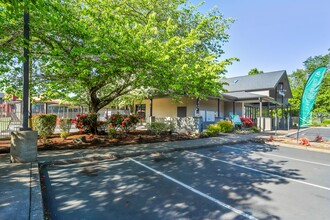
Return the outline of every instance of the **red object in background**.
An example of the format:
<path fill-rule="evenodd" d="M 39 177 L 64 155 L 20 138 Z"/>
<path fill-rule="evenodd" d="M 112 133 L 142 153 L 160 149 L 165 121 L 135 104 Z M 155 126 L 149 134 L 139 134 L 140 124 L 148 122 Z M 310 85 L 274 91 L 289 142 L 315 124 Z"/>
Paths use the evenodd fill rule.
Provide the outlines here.
<path fill-rule="evenodd" d="M 245 117 L 241 116 L 240 118 L 242 122 L 243 126 L 248 127 L 250 127 L 254 126 L 254 122 L 248 117 Z"/>

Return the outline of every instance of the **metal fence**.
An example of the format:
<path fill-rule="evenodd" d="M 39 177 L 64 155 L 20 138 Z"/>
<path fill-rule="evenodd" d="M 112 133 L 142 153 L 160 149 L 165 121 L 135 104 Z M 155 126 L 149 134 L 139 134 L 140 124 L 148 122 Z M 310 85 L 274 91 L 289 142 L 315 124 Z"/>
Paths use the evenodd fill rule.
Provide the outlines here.
<path fill-rule="evenodd" d="M 8 102 L 4 102 L 0 104 L 0 139 L 7 138 L 11 137 L 10 136 L 11 131 L 15 131 L 19 130 L 20 127 L 22 127 L 22 113 L 21 115 L 22 110 L 22 106 L 20 101 L 10 101 Z"/>
<path fill-rule="evenodd" d="M 22 126 L 22 121 L 23 117 L 22 110 L 22 101 L 4 101 L 0 99 L 0 139 L 5 139 L 10 138 L 10 133 L 13 131 L 18 131 Z M 75 119 L 78 114 L 84 114 L 89 112 L 87 107 L 79 106 L 74 106 L 64 105 L 53 103 L 35 103 L 31 108 L 32 115 L 41 114 L 53 114 L 57 115 L 57 118 L 68 118 Z M 106 121 L 108 117 L 114 114 L 118 114 L 129 115 L 129 110 L 116 109 L 110 108 L 103 108 L 98 113 L 98 121 Z M 55 133 L 59 131 L 59 125 L 56 126 Z M 75 130 L 73 125 L 72 130 Z"/>

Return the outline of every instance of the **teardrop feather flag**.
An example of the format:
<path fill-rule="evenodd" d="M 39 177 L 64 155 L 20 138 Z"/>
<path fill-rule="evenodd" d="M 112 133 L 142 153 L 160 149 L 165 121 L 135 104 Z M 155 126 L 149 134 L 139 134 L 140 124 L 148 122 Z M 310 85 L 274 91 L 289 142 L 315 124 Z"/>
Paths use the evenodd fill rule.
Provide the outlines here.
<path fill-rule="evenodd" d="M 301 100 L 300 109 L 299 119 L 298 132 L 300 127 L 307 127 L 309 124 L 310 118 L 310 114 L 313 108 L 315 100 L 321 84 L 323 78 L 327 69 L 326 67 L 319 67 L 310 75 L 305 85 L 305 86 Z"/>

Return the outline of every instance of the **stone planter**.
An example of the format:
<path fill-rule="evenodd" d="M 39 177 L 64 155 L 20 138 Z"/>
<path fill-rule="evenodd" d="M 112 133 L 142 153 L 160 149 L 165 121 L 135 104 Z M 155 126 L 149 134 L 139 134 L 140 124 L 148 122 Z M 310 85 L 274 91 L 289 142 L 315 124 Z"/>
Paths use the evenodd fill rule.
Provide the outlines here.
<path fill-rule="evenodd" d="M 11 138 L 10 157 L 10 161 L 13 163 L 24 163 L 33 162 L 37 161 L 37 145 L 38 133 L 35 131 L 16 131 L 11 133 Z"/>

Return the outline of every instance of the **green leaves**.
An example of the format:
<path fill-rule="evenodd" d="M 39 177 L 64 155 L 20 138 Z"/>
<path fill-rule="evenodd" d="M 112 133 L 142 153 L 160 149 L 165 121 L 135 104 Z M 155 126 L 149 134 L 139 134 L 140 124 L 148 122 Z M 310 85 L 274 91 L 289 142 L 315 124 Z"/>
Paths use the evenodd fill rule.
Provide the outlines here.
<path fill-rule="evenodd" d="M 305 84 L 310 74 L 317 68 L 323 66 L 328 66 L 327 72 L 325 75 L 315 102 L 313 112 L 324 112 L 322 113 L 330 112 L 330 93 L 329 86 L 330 76 L 329 72 L 330 72 L 329 68 L 330 62 L 330 52 L 328 54 L 310 57 L 304 62 L 305 69 L 299 69 L 294 72 L 289 76 L 290 82 L 292 89 L 293 97 L 290 101 L 293 110 L 296 115 L 298 115 L 300 107 L 300 102 Z"/>
<path fill-rule="evenodd" d="M 131 103 L 132 99 L 147 97 L 152 89 L 153 94 L 166 94 L 174 97 L 185 95 L 193 97 L 204 98 L 210 95 L 218 95 L 222 89 L 221 76 L 225 71 L 226 66 L 231 64 L 236 59 L 219 60 L 223 53 L 222 46 L 230 37 L 225 32 L 232 23 L 232 19 L 227 19 L 218 11 L 214 10 L 207 14 L 198 13 L 197 6 L 189 6 L 184 0 L 114 0 L 69 0 L 65 1 L 57 0 L 36 0 L 30 4 L 31 26 L 31 56 L 33 60 L 32 76 L 33 88 L 32 95 L 53 98 L 59 98 L 88 104 L 91 110 L 96 112 L 106 105 L 126 102 Z M 19 76 L 19 71 L 13 67 L 21 66 L 22 60 L 22 10 L 15 11 L 11 10 L 12 3 L 8 5 L 0 4 L 0 30 L 4 30 L 0 35 L 0 78 L 13 78 Z M 20 95 L 20 80 L 11 80 L 2 84 L 1 89 Z"/>

